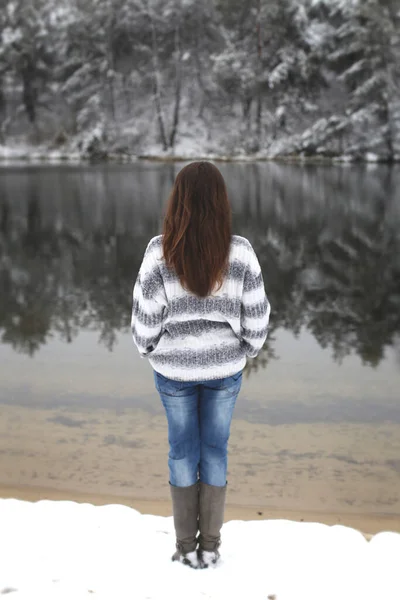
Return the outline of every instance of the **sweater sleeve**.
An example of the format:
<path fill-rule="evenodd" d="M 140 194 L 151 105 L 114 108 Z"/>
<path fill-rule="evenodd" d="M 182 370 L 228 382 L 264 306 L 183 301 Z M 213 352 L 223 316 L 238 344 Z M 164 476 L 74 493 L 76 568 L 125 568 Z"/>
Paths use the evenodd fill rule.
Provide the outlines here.
<path fill-rule="evenodd" d="M 150 242 L 147 248 L 138 274 L 134 285 L 133 294 L 133 301 L 131 323 L 131 328 L 133 340 L 141 356 L 146 357 L 155 350 L 162 334 L 164 319 L 167 307 L 167 303 L 164 286 L 160 270 L 155 255 L 154 246 L 152 250 Z"/>
<path fill-rule="evenodd" d="M 243 293 L 241 307 L 241 334 L 247 357 L 255 358 L 263 346 L 267 337 L 270 311 L 270 305 L 265 290 L 263 278 L 259 262 L 253 248 L 251 248 L 249 258 L 244 277 Z"/>

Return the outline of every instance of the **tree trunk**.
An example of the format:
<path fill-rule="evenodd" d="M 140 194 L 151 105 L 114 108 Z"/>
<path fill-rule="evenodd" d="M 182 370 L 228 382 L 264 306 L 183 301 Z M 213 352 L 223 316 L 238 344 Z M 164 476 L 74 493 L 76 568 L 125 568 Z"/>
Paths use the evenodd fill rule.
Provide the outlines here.
<path fill-rule="evenodd" d="M 162 102 L 160 85 L 159 80 L 158 51 L 156 32 L 154 22 L 149 8 L 149 4 L 147 1 L 147 13 L 150 21 L 152 40 L 152 56 L 153 78 L 153 93 L 159 130 L 161 142 L 165 152 L 168 148 L 167 138 L 166 136 L 165 123 L 162 108 Z"/>
<path fill-rule="evenodd" d="M 257 114 L 256 118 L 257 136 L 258 145 L 262 144 L 261 143 L 262 133 L 262 97 L 260 91 L 258 91 L 257 102 Z"/>
<path fill-rule="evenodd" d="M 261 143 L 262 133 L 262 98 L 261 87 L 262 65 L 262 48 L 261 25 L 261 0 L 258 0 L 257 11 L 257 24 L 256 28 L 257 32 L 257 48 L 258 66 L 257 70 L 258 74 L 257 81 L 257 103 L 256 126 L 256 131 L 258 146 L 260 147 Z"/>
<path fill-rule="evenodd" d="M 125 100 L 126 109 L 126 113 L 129 118 L 131 116 L 132 106 L 131 98 L 130 94 L 130 90 L 128 87 L 128 75 L 124 73 L 123 80 L 123 92 Z"/>
<path fill-rule="evenodd" d="M 116 121 L 115 101 L 114 98 L 114 86 L 112 78 L 108 78 L 108 85 L 109 91 L 110 103 L 111 115 L 114 122 Z"/>
<path fill-rule="evenodd" d="M 172 126 L 169 143 L 170 148 L 174 147 L 176 137 L 179 123 L 180 109 L 181 98 L 182 78 L 182 55 L 180 43 L 180 34 L 179 23 L 176 28 L 175 35 L 175 69 L 176 73 L 175 88 L 175 102 Z"/>
<path fill-rule="evenodd" d="M 3 128 L 7 118 L 6 115 L 6 101 L 1 84 L 2 83 L 0 80 L 0 143 L 5 143 L 5 140 L 3 134 Z"/>
<path fill-rule="evenodd" d="M 391 111 L 390 102 L 387 97 L 387 92 L 383 94 L 383 99 L 382 99 L 384 119 L 386 127 L 385 141 L 387 146 L 388 158 L 391 161 L 393 161 L 395 152 L 394 151 L 393 137 L 394 131 L 394 126 L 392 118 Z"/>
<path fill-rule="evenodd" d="M 116 118 L 116 114 L 114 94 L 114 82 L 115 64 L 113 48 L 113 34 L 115 27 L 116 21 L 115 8 L 113 2 L 110 8 L 110 12 L 107 29 L 107 59 L 108 67 L 107 80 L 109 92 L 110 104 L 112 118 L 115 123 Z"/>
<path fill-rule="evenodd" d="M 251 110 L 253 98 L 248 94 L 246 94 L 242 104 L 243 106 L 243 118 L 246 123 L 249 130 L 250 130 L 251 122 Z"/>
<path fill-rule="evenodd" d="M 3 83 L 0 78 L 0 116 L 4 111 L 5 113 L 6 106 L 6 102 L 5 95 L 3 89 Z"/>
<path fill-rule="evenodd" d="M 200 16 L 201 12 L 198 13 L 198 21 L 196 31 L 196 37 L 195 54 L 194 58 L 196 67 L 196 76 L 199 88 L 201 90 L 200 105 L 198 116 L 203 119 L 204 114 L 204 110 L 207 104 L 208 97 L 210 96 L 203 78 L 203 66 L 200 57 L 208 56 L 207 48 L 207 44 L 204 43 L 205 35 L 203 18 Z"/>
<path fill-rule="evenodd" d="M 23 91 L 22 98 L 26 113 L 27 113 L 29 121 L 33 124 L 36 120 L 36 104 L 37 96 L 32 75 L 32 69 L 28 68 L 24 69 L 22 73 Z"/>

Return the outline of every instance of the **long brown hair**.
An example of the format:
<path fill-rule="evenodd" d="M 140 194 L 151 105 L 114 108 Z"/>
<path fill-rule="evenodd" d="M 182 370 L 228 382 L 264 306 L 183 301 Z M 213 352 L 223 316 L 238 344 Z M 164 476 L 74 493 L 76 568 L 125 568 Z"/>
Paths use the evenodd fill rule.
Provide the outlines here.
<path fill-rule="evenodd" d="M 174 269 L 183 287 L 200 297 L 205 297 L 212 292 L 216 283 L 221 287 L 228 263 L 231 238 L 231 209 L 223 176 L 211 162 L 200 161 L 191 163 L 183 168 L 177 175 L 168 202 L 163 228 L 163 253 L 167 266 Z"/>

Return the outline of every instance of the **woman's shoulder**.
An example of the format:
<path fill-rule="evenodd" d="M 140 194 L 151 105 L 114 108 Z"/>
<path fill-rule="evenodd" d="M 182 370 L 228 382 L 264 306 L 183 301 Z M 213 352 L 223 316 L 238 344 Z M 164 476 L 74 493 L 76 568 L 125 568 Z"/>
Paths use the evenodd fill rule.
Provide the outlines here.
<path fill-rule="evenodd" d="M 252 245 L 248 239 L 242 236 L 236 235 L 232 235 L 231 253 L 235 255 L 239 255 L 243 258 L 252 256 L 255 253 Z"/>
<path fill-rule="evenodd" d="M 153 253 L 157 253 L 161 251 L 162 247 L 162 235 L 157 235 L 150 240 L 147 246 L 145 254 L 147 255 Z"/>
<path fill-rule="evenodd" d="M 248 239 L 242 236 L 238 235 L 232 235 L 232 245 L 235 246 L 241 246 L 247 249 L 252 249 L 252 246 Z"/>
<path fill-rule="evenodd" d="M 232 246 L 242 246 L 246 248 L 252 248 L 252 246 L 248 239 L 242 236 L 234 234 L 231 239 L 232 239 Z M 162 247 L 162 235 L 158 235 L 152 238 L 151 238 L 147 246 L 146 251 L 151 251 Z"/>
<path fill-rule="evenodd" d="M 230 261 L 238 261 L 251 266 L 253 265 L 256 259 L 256 254 L 252 245 L 250 241 L 246 238 L 242 236 L 237 235 L 233 235 L 232 240 L 230 256 Z"/>

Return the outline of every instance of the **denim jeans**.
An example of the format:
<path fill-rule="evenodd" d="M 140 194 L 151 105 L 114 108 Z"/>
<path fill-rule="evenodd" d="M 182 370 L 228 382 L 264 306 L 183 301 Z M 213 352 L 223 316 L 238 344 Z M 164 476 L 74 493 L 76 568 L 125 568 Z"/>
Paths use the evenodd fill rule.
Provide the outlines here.
<path fill-rule="evenodd" d="M 170 483 L 175 486 L 184 487 L 194 485 L 199 479 L 206 484 L 216 486 L 225 486 L 227 473 L 227 451 L 231 422 L 236 400 L 240 390 L 242 381 L 242 372 L 226 378 L 208 381 L 185 382 L 169 379 L 154 371 L 155 384 L 166 412 L 168 424 L 169 454 L 168 460 Z"/>

